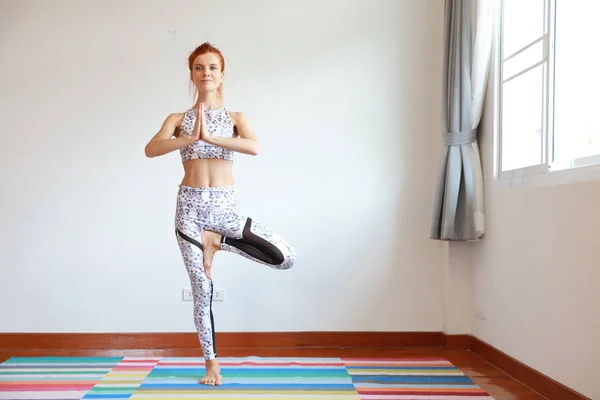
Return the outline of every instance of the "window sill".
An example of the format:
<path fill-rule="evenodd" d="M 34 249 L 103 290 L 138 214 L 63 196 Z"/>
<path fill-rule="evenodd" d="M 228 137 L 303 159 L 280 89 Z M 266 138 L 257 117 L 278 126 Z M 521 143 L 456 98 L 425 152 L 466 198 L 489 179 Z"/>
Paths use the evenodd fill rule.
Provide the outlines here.
<path fill-rule="evenodd" d="M 500 190 L 524 189 L 529 188 L 543 187 L 574 184 L 595 181 L 600 181 L 600 165 L 588 165 L 590 166 L 572 167 L 550 171 L 536 172 L 515 176 L 499 177 L 494 179 L 493 186 Z"/>

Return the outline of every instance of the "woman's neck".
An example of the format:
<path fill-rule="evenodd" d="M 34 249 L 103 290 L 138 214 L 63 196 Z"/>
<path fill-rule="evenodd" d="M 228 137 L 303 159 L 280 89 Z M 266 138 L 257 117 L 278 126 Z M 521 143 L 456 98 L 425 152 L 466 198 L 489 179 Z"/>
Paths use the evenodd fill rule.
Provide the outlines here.
<path fill-rule="evenodd" d="M 200 93 L 197 101 L 193 108 L 198 108 L 201 102 L 206 109 L 217 109 L 223 107 L 223 102 L 222 98 L 220 98 L 216 92 L 209 92 L 205 93 Z"/>

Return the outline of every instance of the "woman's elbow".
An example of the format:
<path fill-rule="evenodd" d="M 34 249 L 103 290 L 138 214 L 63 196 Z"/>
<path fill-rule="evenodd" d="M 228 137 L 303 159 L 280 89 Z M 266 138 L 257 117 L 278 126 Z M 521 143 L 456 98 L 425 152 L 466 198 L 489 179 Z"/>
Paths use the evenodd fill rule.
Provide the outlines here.
<path fill-rule="evenodd" d="M 145 146 L 144 151 L 146 157 L 150 158 L 154 158 L 156 155 L 153 151 L 151 146 L 149 144 Z"/>

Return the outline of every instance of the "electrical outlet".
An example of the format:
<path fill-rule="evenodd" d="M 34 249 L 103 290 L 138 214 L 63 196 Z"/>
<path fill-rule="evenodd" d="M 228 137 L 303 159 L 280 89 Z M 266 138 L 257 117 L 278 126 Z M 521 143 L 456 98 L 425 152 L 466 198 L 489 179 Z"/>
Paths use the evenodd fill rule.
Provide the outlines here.
<path fill-rule="evenodd" d="M 224 301 L 225 299 L 225 290 L 223 289 L 215 289 L 213 293 L 213 301 Z M 192 291 L 193 290 L 184 288 L 183 290 L 182 288 L 182 300 L 185 301 L 193 301 L 193 298 Z"/>
<path fill-rule="evenodd" d="M 225 299 L 225 290 L 223 289 L 215 289 L 213 293 L 213 301 L 224 301 Z"/>

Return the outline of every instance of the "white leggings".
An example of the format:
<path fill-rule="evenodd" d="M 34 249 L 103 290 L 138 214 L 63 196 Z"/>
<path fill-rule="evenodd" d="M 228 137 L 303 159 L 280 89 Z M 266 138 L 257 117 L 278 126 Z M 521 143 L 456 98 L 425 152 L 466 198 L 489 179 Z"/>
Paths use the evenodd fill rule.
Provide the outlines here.
<path fill-rule="evenodd" d="M 193 188 L 180 184 L 177 200 L 175 223 L 177 241 L 189 276 L 193 295 L 194 320 L 205 360 L 216 359 L 214 320 L 212 309 L 213 283 L 206 276 L 204 269 L 201 236 L 202 230 L 208 230 L 221 234 L 221 250 L 235 253 L 258 263 L 282 270 L 289 269 L 296 263 L 296 251 L 277 234 L 267 227 L 258 222 L 239 214 L 237 192 L 235 186 Z"/>

